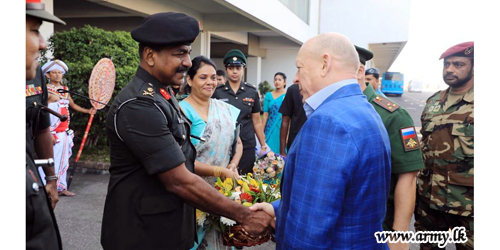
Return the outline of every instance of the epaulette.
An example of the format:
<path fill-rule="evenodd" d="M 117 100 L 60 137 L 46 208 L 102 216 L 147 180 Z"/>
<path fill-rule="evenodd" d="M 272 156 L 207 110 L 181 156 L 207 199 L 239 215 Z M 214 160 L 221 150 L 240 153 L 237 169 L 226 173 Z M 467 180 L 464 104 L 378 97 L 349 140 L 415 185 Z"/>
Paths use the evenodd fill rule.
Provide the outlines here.
<path fill-rule="evenodd" d="M 257 87 L 252 84 L 245 82 L 245 85 L 254 89 L 257 89 L 255 88 Z"/>
<path fill-rule="evenodd" d="M 385 98 L 377 95 L 376 96 L 373 100 L 373 102 L 383 108 L 392 113 L 392 112 L 396 111 L 399 107 L 400 106 L 393 102 L 392 102 Z"/>
<path fill-rule="evenodd" d="M 140 91 L 136 94 L 140 97 L 149 97 L 153 99 L 155 99 L 156 92 L 155 92 L 153 84 L 149 83 L 145 83 L 140 87 Z"/>

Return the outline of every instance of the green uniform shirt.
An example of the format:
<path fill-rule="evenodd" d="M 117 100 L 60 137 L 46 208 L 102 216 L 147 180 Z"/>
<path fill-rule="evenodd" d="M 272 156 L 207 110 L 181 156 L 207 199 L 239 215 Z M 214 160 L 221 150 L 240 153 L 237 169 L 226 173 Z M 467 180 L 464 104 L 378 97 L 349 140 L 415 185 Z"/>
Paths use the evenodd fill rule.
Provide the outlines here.
<path fill-rule="evenodd" d="M 408 172 L 419 170 L 424 168 L 423 159 L 412 119 L 406 110 L 387 98 L 376 93 L 372 87 L 368 85 L 364 92 L 368 100 L 374 107 L 376 111 L 381 117 L 389 137 L 391 145 L 391 167 L 392 167 L 390 192 L 387 203 L 387 210 L 386 217 L 383 224 L 384 230 L 392 230 L 394 214 L 394 194 L 396 183 L 398 178 L 398 174 Z M 405 130 L 413 130 L 414 136 L 409 135 L 411 142 L 402 135 Z"/>

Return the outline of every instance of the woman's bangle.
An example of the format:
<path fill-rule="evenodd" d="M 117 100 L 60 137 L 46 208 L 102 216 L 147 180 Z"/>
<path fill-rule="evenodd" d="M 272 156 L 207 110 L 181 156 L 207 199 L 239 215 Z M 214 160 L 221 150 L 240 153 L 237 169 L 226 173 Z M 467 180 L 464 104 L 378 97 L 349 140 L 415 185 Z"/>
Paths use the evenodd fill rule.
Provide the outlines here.
<path fill-rule="evenodd" d="M 214 166 L 214 177 L 220 177 L 222 172 L 223 168 L 219 166 Z"/>

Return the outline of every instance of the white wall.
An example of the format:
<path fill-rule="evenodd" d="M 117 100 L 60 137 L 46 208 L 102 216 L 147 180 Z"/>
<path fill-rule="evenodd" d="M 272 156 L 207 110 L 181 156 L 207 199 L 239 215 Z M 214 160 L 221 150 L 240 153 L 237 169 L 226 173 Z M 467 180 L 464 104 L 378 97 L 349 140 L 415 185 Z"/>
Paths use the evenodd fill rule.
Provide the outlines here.
<path fill-rule="evenodd" d="M 210 58 L 216 65 L 217 66 L 217 70 L 225 70 L 225 68 L 223 64 L 223 58 Z"/>
<path fill-rule="evenodd" d="M 410 0 L 399 0 L 395 1 L 391 0 L 321 0 L 320 27 L 320 33 L 331 32 L 337 32 L 345 35 L 350 38 L 351 42 L 359 46 L 367 48 L 369 43 L 399 42 L 408 40 L 408 34 L 410 7 Z"/>
<path fill-rule="evenodd" d="M 302 43 L 306 41 L 317 34 L 318 30 L 318 16 L 319 0 L 310 0 L 310 4 L 309 25 L 303 21 L 290 10 L 280 2 L 277 0 L 254 0 L 250 1 L 246 0 L 214 0 L 217 2 L 237 12 L 242 14 L 255 21 L 276 31 L 298 43 Z"/>
<path fill-rule="evenodd" d="M 299 49 L 297 46 L 297 48 L 281 49 L 267 49 L 267 54 L 266 59 L 262 59 L 261 82 L 267 80 L 274 89 L 274 75 L 278 72 L 282 72 L 286 74 L 287 78 L 287 86 L 293 85 L 293 78 L 297 70 L 295 64 L 296 57 Z"/>
<path fill-rule="evenodd" d="M 48 46 L 48 39 L 51 37 L 54 32 L 54 24 L 50 22 L 43 22 L 40 28 L 40 33 L 47 43 Z M 45 10 L 48 12 L 53 14 L 53 0 L 42 0 L 41 2 L 45 4 Z M 46 57 L 49 58 L 53 57 L 52 56 L 52 54 L 49 50 L 47 54 L 46 52 Z"/>

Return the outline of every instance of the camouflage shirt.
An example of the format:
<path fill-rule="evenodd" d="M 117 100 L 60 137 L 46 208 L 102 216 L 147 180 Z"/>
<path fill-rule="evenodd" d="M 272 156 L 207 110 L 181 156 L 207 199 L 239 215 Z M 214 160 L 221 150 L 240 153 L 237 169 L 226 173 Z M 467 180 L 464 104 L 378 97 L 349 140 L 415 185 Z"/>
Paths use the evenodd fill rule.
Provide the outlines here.
<path fill-rule="evenodd" d="M 425 167 L 419 174 L 417 179 L 418 191 L 423 200 L 430 204 L 430 208 L 457 215 L 473 217 L 474 165 L 474 86 L 469 91 L 453 103 L 446 103 L 450 96 L 449 89 L 437 92 L 428 99 L 421 118 L 422 124 L 422 151 L 424 159 Z"/>

